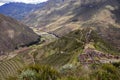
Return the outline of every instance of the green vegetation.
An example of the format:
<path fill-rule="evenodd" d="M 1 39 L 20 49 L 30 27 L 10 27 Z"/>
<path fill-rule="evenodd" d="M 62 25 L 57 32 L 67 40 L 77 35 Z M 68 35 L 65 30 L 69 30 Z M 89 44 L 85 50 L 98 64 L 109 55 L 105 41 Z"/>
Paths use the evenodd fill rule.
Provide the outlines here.
<path fill-rule="evenodd" d="M 108 53 L 112 54 L 114 50 L 111 49 L 113 48 L 100 37 L 96 33 L 96 31 L 91 31 L 90 37 L 86 37 L 86 35 L 91 29 L 89 28 L 85 28 L 87 29 L 80 30 L 76 30 L 60 38 L 54 42 L 48 43 L 50 44 L 45 44 L 41 46 L 41 44 L 39 45 L 35 45 L 31 47 L 27 50 L 21 53 L 20 53 L 15 57 L 10 60 L 14 59 L 19 62 L 23 63 L 29 67 L 27 67 L 24 68 L 24 66 L 22 67 L 23 69 L 19 71 L 19 73 L 14 76 L 11 75 L 8 80 L 25 80 L 26 77 L 29 80 L 100 80 L 111 80 L 109 79 L 115 80 L 117 77 L 119 80 L 119 69 L 119 63 L 109 64 L 102 64 L 96 65 L 98 64 L 92 65 L 94 64 L 85 65 L 81 65 L 79 59 L 78 60 L 79 55 L 83 53 L 87 44 L 92 43 L 93 49 L 101 51 L 103 51 L 103 53 Z M 50 65 L 48 66 L 41 66 L 43 65 Z M 15 70 L 19 70 L 21 68 L 19 68 Z M 3 78 L 6 78 L 6 76 L 3 76 Z M 35 64 L 39 64 L 40 65 L 35 65 Z M 33 65 L 34 66 L 29 66 L 29 65 Z M 4 72 L 4 68 L 2 71 Z M 10 75 L 8 74 L 6 73 L 6 75 Z M 8 67 L 8 65 L 5 66 Z M 97 76 L 94 75 L 98 74 L 97 75 Z M 50 68 L 53 67 L 55 68 Z M 10 68 L 5 68 L 8 69 Z M 57 70 L 54 70 L 55 69 Z M 103 78 L 100 78 L 101 77 Z"/>
<path fill-rule="evenodd" d="M 86 40 L 86 33 L 88 33 L 90 29 L 91 28 L 86 28 L 88 29 L 78 30 L 74 31 L 62 37 L 56 41 L 51 43 L 46 46 L 45 46 L 40 50 L 44 50 L 43 53 L 44 51 L 45 55 L 43 59 L 43 62 L 47 63 L 45 64 L 49 64 L 53 65 L 52 64 L 56 66 L 56 65 L 61 66 L 59 65 L 63 63 L 63 65 L 70 62 L 74 62 L 73 59 L 75 60 L 75 64 L 77 62 L 76 58 L 80 55 L 78 54 L 81 54 L 84 48 L 86 43 L 87 43 Z M 92 30 L 92 31 L 88 40 L 90 41 L 88 42 L 93 42 L 93 46 L 96 47 L 94 48 L 105 53 L 114 54 L 118 54 L 119 52 L 113 47 L 98 35 L 97 32 Z"/>
<path fill-rule="evenodd" d="M 24 64 L 19 62 L 20 61 L 14 60 L 16 59 L 13 59 L 9 60 L 3 62 L 5 63 L 0 63 L 0 79 L 3 79 L 4 80 L 4 78 L 10 75 L 15 75 L 17 72 L 17 70 L 22 68 Z"/>
<path fill-rule="evenodd" d="M 115 67 L 114 65 L 110 64 L 103 64 L 103 65 L 99 67 L 95 70 L 94 69 L 91 75 L 91 78 L 95 80 L 97 79 L 98 80 L 120 80 L 120 72 L 119 67 Z"/>
<path fill-rule="evenodd" d="M 59 76 L 58 72 L 54 69 L 48 66 L 47 66 L 34 65 L 26 67 L 19 71 L 18 75 L 15 76 L 17 77 L 9 77 L 8 80 L 12 80 L 14 78 L 16 80 L 56 80 L 60 77 Z"/>
<path fill-rule="evenodd" d="M 97 33 L 98 32 L 93 32 L 92 36 L 92 40 L 93 38 L 95 43 L 94 44 L 95 48 L 101 51 L 107 53 L 112 54 L 116 55 L 114 54 L 119 54 L 119 52 L 116 48 L 115 50 L 115 47 L 114 47 L 106 41 L 104 40 L 106 39 L 103 39 L 100 37 L 99 36 Z"/>
<path fill-rule="evenodd" d="M 72 65 L 68 65 L 64 66 L 64 70 L 63 68 L 60 70 L 59 71 L 55 70 L 56 69 L 49 66 L 35 65 L 29 66 L 24 68 L 17 73 L 19 74 L 13 77 L 10 77 L 6 80 L 119 80 L 120 78 L 120 71 L 119 67 L 117 67 L 111 64 L 104 64 L 98 65 L 94 64 L 90 66 L 86 66 L 90 69 L 88 70 L 86 70 L 83 66 L 79 66 L 75 67 Z M 116 64 L 119 64 L 120 65 L 119 63 Z"/>
<path fill-rule="evenodd" d="M 120 28 L 119 24 L 115 23 L 120 21 L 117 16 L 120 12 L 119 11 L 119 5 L 118 0 L 113 1 L 111 0 L 81 0 L 81 3 L 79 3 L 79 0 L 50 0 L 44 4 L 49 4 L 43 8 L 33 11 L 33 13 L 27 17 L 23 22 L 32 27 L 34 27 L 33 30 L 41 36 L 36 35 L 33 31 L 26 26 L 22 24 L 11 18 L 8 18 L 0 14 L 0 27 L 1 25 L 0 32 L 0 50 L 1 54 L 7 51 L 12 51 L 21 47 L 26 47 L 17 51 L 11 52 L 10 55 L 5 56 L 1 56 L 3 60 L 0 63 L 0 79 L 3 80 L 120 80 L 120 60 L 119 56 L 120 51 L 118 51 L 120 48 Z M 114 9 L 111 8 L 111 4 Z M 20 12 L 24 12 L 24 8 L 23 10 Z"/>

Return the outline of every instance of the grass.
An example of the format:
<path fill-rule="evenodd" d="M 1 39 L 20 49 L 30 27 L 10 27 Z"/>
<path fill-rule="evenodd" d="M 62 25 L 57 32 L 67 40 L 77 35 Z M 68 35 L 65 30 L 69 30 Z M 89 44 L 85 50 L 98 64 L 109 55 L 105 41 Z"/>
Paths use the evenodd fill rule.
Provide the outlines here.
<path fill-rule="evenodd" d="M 87 32 L 89 32 L 89 29 L 85 29 L 81 30 L 76 30 L 60 38 L 55 41 L 45 45 L 41 46 L 41 44 L 39 45 L 35 45 L 31 47 L 30 48 L 29 50 L 22 53 L 20 53 L 14 58 L 12 58 L 16 60 L 15 61 L 23 63 L 20 65 L 24 64 L 29 65 L 27 64 L 31 64 L 32 60 L 32 58 L 34 58 L 36 62 L 36 63 L 44 65 L 47 64 L 54 67 L 58 69 L 62 67 L 67 64 L 70 64 L 81 67 L 79 62 L 78 60 L 78 56 L 83 52 L 85 45 L 86 41 L 86 37 L 85 37 Z M 91 38 L 90 43 L 91 41 L 93 42 L 89 44 L 88 47 L 91 47 L 100 51 L 105 52 L 103 53 L 117 54 L 117 51 L 115 50 L 114 49 L 111 45 L 106 42 L 98 35 L 96 31 L 92 31 L 91 35 L 90 36 L 90 40 Z M 67 79 L 76 80 L 76 76 L 75 75 L 75 79 L 74 78 L 73 76 L 73 78 L 69 78 L 69 75 L 65 80 L 67 80 Z M 76 70 L 78 73 L 83 70 L 76 69 Z M 3 69 L 1 70 L 4 71 L 0 73 L 6 72 L 4 73 L 8 72 Z M 75 72 L 71 73 L 77 75 L 79 75 Z M 84 80 L 85 80 L 83 76 L 83 79 L 81 77 L 80 80 Z M 82 74 L 86 74 L 84 72 L 84 70 Z M 31 59 L 30 55 L 33 56 Z M 9 67 L 9 65 L 5 65 L 8 67 Z M 10 68 L 5 68 L 8 69 Z M 0 76 L 1 75 L 3 74 L 0 74 Z M 5 76 L 4 74 L 3 76 Z M 77 65 L 78 64 L 80 65 Z M 88 75 L 87 76 L 88 78 Z M 77 78 L 78 80 L 78 77 Z"/>
<path fill-rule="evenodd" d="M 18 70 L 22 68 L 23 67 L 23 63 L 18 62 L 17 60 L 11 59 L 12 60 L 8 60 L 3 63 L 0 64 L 0 79 L 4 80 L 6 78 L 10 75 L 16 75 L 17 71 Z"/>

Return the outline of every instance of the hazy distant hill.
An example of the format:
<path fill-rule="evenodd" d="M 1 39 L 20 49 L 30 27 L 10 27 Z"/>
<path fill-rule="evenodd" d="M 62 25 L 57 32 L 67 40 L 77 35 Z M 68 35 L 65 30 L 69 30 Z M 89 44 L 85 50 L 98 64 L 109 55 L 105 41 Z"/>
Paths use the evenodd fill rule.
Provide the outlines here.
<path fill-rule="evenodd" d="M 5 4 L 1 6 L 0 7 L 0 13 L 4 14 L 5 15 L 10 16 L 16 19 L 21 20 L 22 19 L 32 11 L 34 11 L 34 10 L 42 7 L 46 4 L 45 3 L 37 4 L 32 4 L 18 3 L 9 3 Z"/>
<path fill-rule="evenodd" d="M 34 33 L 29 27 L 22 24 L 12 18 L 8 17 L 5 16 L 0 14 L 0 54 L 3 54 L 5 52 L 14 50 L 16 48 L 23 47 L 21 46 L 26 46 L 39 41 L 39 36 Z"/>

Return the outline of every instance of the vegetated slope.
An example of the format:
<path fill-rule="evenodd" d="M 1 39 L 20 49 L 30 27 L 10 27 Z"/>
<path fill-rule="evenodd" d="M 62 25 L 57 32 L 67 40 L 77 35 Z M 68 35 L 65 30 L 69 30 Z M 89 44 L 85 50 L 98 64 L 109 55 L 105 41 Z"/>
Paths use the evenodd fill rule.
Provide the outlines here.
<path fill-rule="evenodd" d="M 105 54 L 112 54 L 116 55 L 119 54 L 119 51 L 116 51 L 118 50 L 106 41 L 100 36 L 98 35 L 96 31 L 92 30 L 92 31 L 89 35 L 89 29 L 84 29 L 82 30 L 77 30 L 70 33 L 62 37 L 58 40 L 55 42 L 48 44 L 50 45 L 45 46 L 40 50 L 43 50 L 39 53 L 43 54 L 47 53 L 46 54 L 41 62 L 51 65 L 59 67 L 64 65 L 68 63 L 70 63 L 74 64 L 78 62 L 79 64 L 78 57 L 81 53 L 88 48 L 91 48 L 95 50 L 103 52 Z M 91 46 L 88 46 L 89 45 Z"/>
<path fill-rule="evenodd" d="M 10 55 L 8 55 L 0 56 L 0 58 L 4 58 L 1 60 L 0 61 L 0 79 L 3 80 L 8 80 L 6 79 L 10 76 L 12 76 L 16 77 L 14 76 L 20 74 L 18 73 L 19 71 L 20 70 L 24 67 L 30 64 L 31 62 L 32 64 L 32 61 L 30 55 L 28 53 L 32 50 L 29 48 L 23 48 L 21 49 L 17 51 L 17 50 L 13 52 L 12 51 Z M 13 78 L 12 80 L 14 80 Z"/>
<path fill-rule="evenodd" d="M 49 43 L 42 45 L 43 44 L 37 45 L 31 46 L 31 47 L 27 49 L 23 49 L 23 51 L 16 52 L 17 55 L 16 56 L 11 58 L 11 60 L 14 60 L 18 62 L 19 63 L 23 63 L 23 65 L 28 65 L 28 66 L 32 64 L 36 64 L 47 65 L 53 66 L 59 70 L 62 68 L 63 68 L 68 65 L 68 69 L 70 65 L 70 69 L 71 68 L 71 64 L 73 68 L 78 66 L 81 67 L 80 65 L 82 64 L 79 59 L 80 54 L 83 54 L 85 50 L 87 50 L 89 48 L 95 50 L 96 52 L 98 51 L 103 53 L 104 54 L 110 54 L 114 56 L 115 55 L 119 55 L 119 51 L 115 50 L 117 49 L 112 46 L 112 45 L 107 42 L 100 36 L 99 35 L 96 30 L 92 28 L 86 27 L 86 28 L 73 31 L 60 38 L 53 42 L 48 44 Z M 0 74 L 2 75 L 6 75 L 5 74 L 11 76 L 8 73 L 6 74 L 6 69 L 3 71 L 4 73 L 1 72 Z M 1 63 L 1 65 L 6 63 L 6 59 L 4 59 Z M 14 74 L 15 71 L 13 70 L 14 71 L 10 74 Z M 9 76 L 4 76 L 3 79 L 7 77 Z M 15 70 L 21 68 L 14 68 Z M 102 58 L 97 59 L 100 60 L 102 60 Z M 9 67 L 9 65 L 6 65 L 6 67 Z M 106 59 L 106 63 L 107 61 L 109 59 Z M 120 59 L 116 59 L 116 60 L 120 60 Z M 98 63 L 96 64 L 100 64 L 102 63 Z M 93 64 L 92 62 L 90 65 Z M 103 58 L 105 59 L 104 56 Z M 114 60 L 113 62 L 115 62 Z"/>
<path fill-rule="evenodd" d="M 21 20 L 22 19 L 32 11 L 34 11 L 34 10 L 42 7 L 46 4 L 45 3 L 37 4 L 32 4 L 18 3 L 9 3 L 5 4 L 1 6 L 0 7 L 0 13 L 14 18 L 18 20 Z"/>
<path fill-rule="evenodd" d="M 11 51 L 18 48 L 23 46 L 27 46 L 31 44 L 35 43 L 39 41 L 39 36 L 33 32 L 34 31 L 29 28 L 29 27 L 22 24 L 12 18 L 8 17 L 5 16 L 0 14 L 0 54 L 4 54 L 6 52 Z"/>
<path fill-rule="evenodd" d="M 18 70 L 21 70 L 19 69 L 23 68 L 24 64 L 19 62 L 19 61 L 12 59 L 10 60 L 4 61 L 4 63 L 0 63 L 0 79 L 3 80 L 7 80 L 5 78 L 8 76 L 17 74 Z"/>
<path fill-rule="evenodd" d="M 39 64 L 45 64 L 49 65 L 48 64 L 55 67 L 59 67 L 63 66 L 67 64 L 80 64 L 79 58 L 78 58 L 80 54 L 81 54 L 88 48 L 95 49 L 93 50 L 99 51 L 105 54 L 119 55 L 119 51 L 116 51 L 118 50 L 106 41 L 100 36 L 99 35 L 96 30 L 95 30 L 91 28 L 87 28 L 80 30 L 76 30 L 62 37 L 54 42 L 53 42 L 49 44 L 47 44 L 43 46 L 33 46 L 33 48 L 30 52 L 29 54 L 31 54 L 34 63 Z M 89 35 L 89 32 L 91 29 L 91 33 Z"/>
<path fill-rule="evenodd" d="M 50 0 L 46 3 L 47 5 L 42 8 L 37 10 L 33 12 L 29 15 L 22 21 L 26 24 L 27 24 L 32 27 L 38 27 L 40 31 L 43 31 L 51 33 L 58 36 L 62 36 L 72 31 L 82 27 L 83 25 L 88 24 L 87 26 L 92 26 L 96 27 L 101 36 L 108 41 L 118 48 L 120 49 L 120 40 L 119 36 L 120 36 L 119 32 L 120 28 L 119 23 L 120 16 L 119 18 L 120 5 L 120 1 L 118 0 L 82 0 L 66 0 L 68 1 L 62 0 Z M 102 29 L 103 27 L 105 29 Z M 102 28 L 101 27 L 102 25 Z"/>

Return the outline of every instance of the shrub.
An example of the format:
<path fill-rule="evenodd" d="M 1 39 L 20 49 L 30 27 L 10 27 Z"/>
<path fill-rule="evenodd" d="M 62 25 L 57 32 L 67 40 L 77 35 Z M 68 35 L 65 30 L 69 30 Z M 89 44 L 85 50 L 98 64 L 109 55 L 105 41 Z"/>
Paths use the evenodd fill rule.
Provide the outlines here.
<path fill-rule="evenodd" d="M 19 74 L 17 78 L 15 79 L 18 80 L 57 80 L 59 78 L 59 74 L 56 70 L 51 67 L 47 66 L 34 65 L 26 67 L 20 71 L 19 70 Z M 7 79 L 10 80 L 10 79 L 11 78 Z"/>
<path fill-rule="evenodd" d="M 104 64 L 97 69 L 93 71 L 91 76 L 89 76 L 93 79 L 94 78 L 96 80 L 120 80 L 120 73 L 119 69 L 114 66 L 111 64 Z"/>

